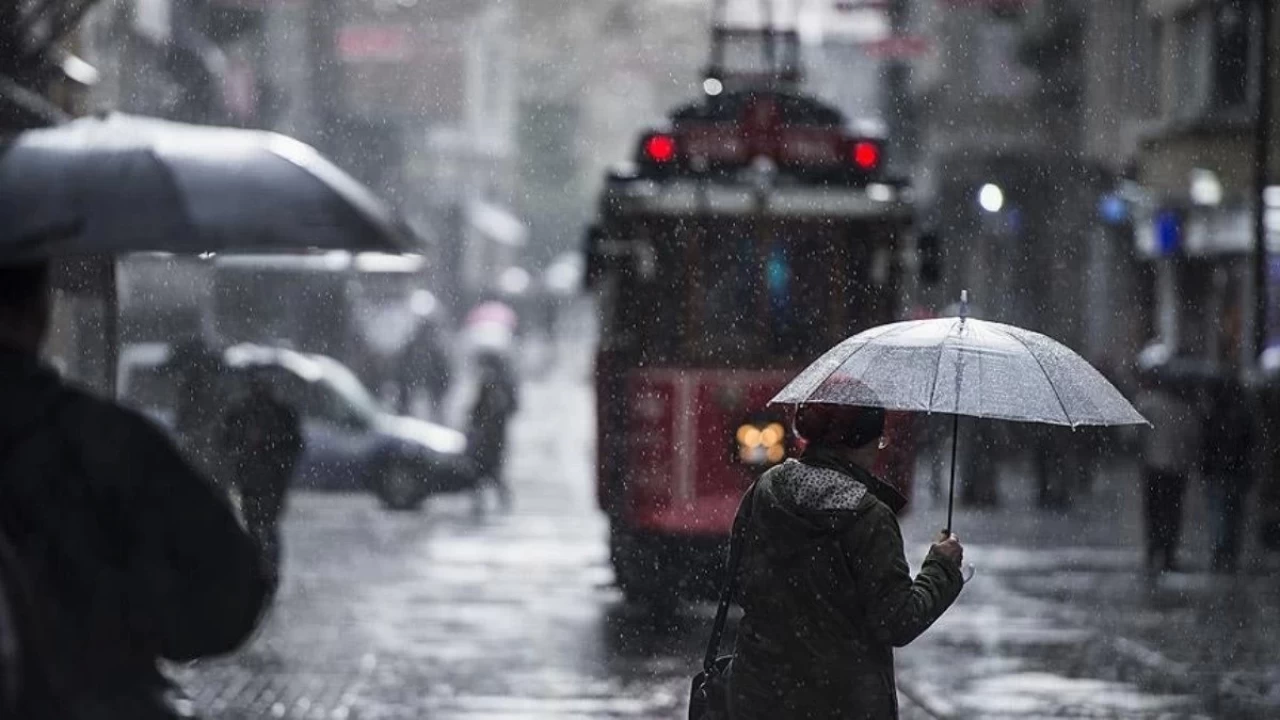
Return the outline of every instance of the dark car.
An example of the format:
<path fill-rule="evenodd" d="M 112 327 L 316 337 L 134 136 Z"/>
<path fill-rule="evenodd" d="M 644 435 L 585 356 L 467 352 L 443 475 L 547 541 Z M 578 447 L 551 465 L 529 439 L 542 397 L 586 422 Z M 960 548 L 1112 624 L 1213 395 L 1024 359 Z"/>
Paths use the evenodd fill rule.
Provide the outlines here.
<path fill-rule="evenodd" d="M 293 482 L 298 486 L 317 489 L 350 489 L 366 487 L 374 491 L 389 508 L 402 509 L 416 508 L 428 495 L 472 489 L 477 476 L 468 458 L 465 435 L 438 424 L 386 412 L 349 368 L 326 356 L 257 345 L 236 345 L 225 352 L 226 363 L 231 369 L 264 377 L 274 389 L 278 398 L 295 408 L 301 417 L 306 446 Z"/>

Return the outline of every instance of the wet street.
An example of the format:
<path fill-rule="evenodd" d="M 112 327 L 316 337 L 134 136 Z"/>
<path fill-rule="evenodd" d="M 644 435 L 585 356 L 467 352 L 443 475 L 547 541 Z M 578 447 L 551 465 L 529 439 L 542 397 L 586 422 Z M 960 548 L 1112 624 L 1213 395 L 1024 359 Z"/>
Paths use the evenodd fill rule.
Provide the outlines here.
<path fill-rule="evenodd" d="M 367 496 L 311 493 L 294 496 L 288 517 L 286 581 L 271 618 L 252 645 L 236 657 L 175 670 L 199 713 L 218 720 L 273 717 L 344 720 L 388 718 L 681 718 L 690 674 L 698 660 L 713 610 L 709 604 L 688 608 L 675 617 L 656 619 L 623 604 L 608 568 L 603 518 L 595 511 L 591 466 L 592 398 L 581 372 L 562 371 L 525 385 L 513 436 L 512 481 L 517 501 L 513 512 L 475 515 L 470 497 L 440 498 L 418 513 L 387 513 Z M 979 573 L 953 610 L 928 634 L 898 654 L 903 718 L 1067 717 L 1156 719 L 1278 716 L 1274 576 L 1242 581 L 1225 592 L 1211 576 L 1192 572 L 1153 582 L 1141 574 L 1129 494 L 1094 501 L 1120 508 L 1115 516 L 1090 519 L 1085 509 L 1047 519 L 1011 510 L 965 513 L 960 528 Z M 904 521 L 909 560 L 919 562 L 936 517 L 923 506 Z"/>

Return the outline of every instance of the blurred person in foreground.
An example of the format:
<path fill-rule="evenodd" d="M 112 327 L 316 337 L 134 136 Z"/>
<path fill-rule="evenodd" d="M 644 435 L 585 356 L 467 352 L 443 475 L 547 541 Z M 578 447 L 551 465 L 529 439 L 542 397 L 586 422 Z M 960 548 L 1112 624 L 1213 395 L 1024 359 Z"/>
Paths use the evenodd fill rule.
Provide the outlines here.
<path fill-rule="evenodd" d="M 1144 429 L 1142 467 L 1147 544 L 1146 551 L 1146 567 L 1153 571 L 1172 571 L 1177 569 L 1176 559 L 1182 523 L 1183 502 L 1189 474 L 1195 468 L 1199 419 L 1194 406 L 1157 380 L 1152 369 L 1140 374 L 1140 388 L 1135 400 L 1135 406 L 1154 426 Z"/>
<path fill-rule="evenodd" d="M 262 548 L 264 566 L 274 595 L 280 579 L 281 549 L 279 535 L 279 522 L 284 510 L 287 491 L 304 444 L 300 418 L 295 409 L 279 399 L 266 379 L 257 373 L 248 372 L 243 397 L 226 413 L 219 440 L 228 468 L 227 484 L 236 489 L 240 498 L 241 512 L 248 529 Z"/>
<path fill-rule="evenodd" d="M 933 544 L 916 578 L 911 578 L 896 514 L 906 502 L 901 495 L 871 474 L 878 452 L 884 448 L 884 409 L 807 403 L 798 409 L 794 430 L 809 443 L 799 460 L 791 459 L 765 473 L 740 509 L 746 530 L 739 574 L 739 602 L 745 613 L 737 629 L 736 654 L 729 681 L 730 715 L 735 720 L 790 718 L 798 720 L 891 720 L 898 717 L 893 648 L 907 645 L 929 627 L 955 600 L 962 589 L 962 547 L 954 534 Z"/>
<path fill-rule="evenodd" d="M 65 683 L 57 689 L 67 709 L 48 713 L 53 717 L 146 720 L 178 717 L 168 698 L 173 689 L 157 669 L 158 659 L 184 661 L 231 652 L 243 643 L 256 627 L 268 591 L 255 544 L 240 524 L 225 497 L 184 461 L 166 435 L 140 415 L 69 386 L 40 363 L 39 353 L 49 325 L 51 297 L 47 264 L 0 266 L 0 396 L 6 398 L 0 413 L 0 529 L 12 545 L 47 628 L 47 650 Z"/>
<path fill-rule="evenodd" d="M 475 511 L 482 514 L 484 508 L 484 491 L 486 485 L 492 486 L 497 492 L 502 510 L 510 510 L 512 503 L 511 491 L 504 477 L 507 431 L 510 418 L 518 408 L 518 389 L 506 354 L 490 349 L 482 349 L 476 356 L 479 374 L 477 395 L 470 411 L 467 436 L 469 453 L 480 478 L 476 490 Z"/>

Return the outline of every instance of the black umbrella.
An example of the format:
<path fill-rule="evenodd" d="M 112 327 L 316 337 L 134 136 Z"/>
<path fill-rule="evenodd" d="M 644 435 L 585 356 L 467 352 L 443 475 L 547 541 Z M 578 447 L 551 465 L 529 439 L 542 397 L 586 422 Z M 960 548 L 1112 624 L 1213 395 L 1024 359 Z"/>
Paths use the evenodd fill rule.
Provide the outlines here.
<path fill-rule="evenodd" d="M 421 250 L 413 233 L 370 190 L 306 145 L 277 133 L 193 125 L 113 113 L 83 118 L 58 126 L 23 132 L 0 148 L 0 257 L 18 259 L 83 254 L 119 254 L 143 251 L 186 252 L 338 249 L 410 252 Z"/>

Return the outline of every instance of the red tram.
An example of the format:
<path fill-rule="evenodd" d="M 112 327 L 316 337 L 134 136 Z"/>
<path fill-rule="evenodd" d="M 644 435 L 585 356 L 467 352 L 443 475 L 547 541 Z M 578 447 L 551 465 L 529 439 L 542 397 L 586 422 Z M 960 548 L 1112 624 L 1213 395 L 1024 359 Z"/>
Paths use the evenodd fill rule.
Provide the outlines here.
<path fill-rule="evenodd" d="M 710 76 L 705 98 L 672 112 L 669 126 L 640 136 L 631 166 L 608 175 L 587 245 L 588 282 L 598 295 L 602 323 L 596 368 L 599 502 L 610 520 L 613 562 L 618 583 L 628 597 L 650 599 L 705 595 L 720 578 L 715 571 L 740 495 L 756 474 L 798 452 L 788 416 L 765 405 L 790 377 L 832 345 L 860 330 L 905 315 L 904 251 L 914 218 L 908 187 L 884 174 L 883 138 L 854 130 L 839 111 L 782 83 L 752 83 L 742 88 Z M 894 451 L 884 457 L 882 475 L 908 492 L 914 456 L 909 418 L 891 417 Z M 763 31 L 770 42 L 779 40 L 777 31 Z"/>

